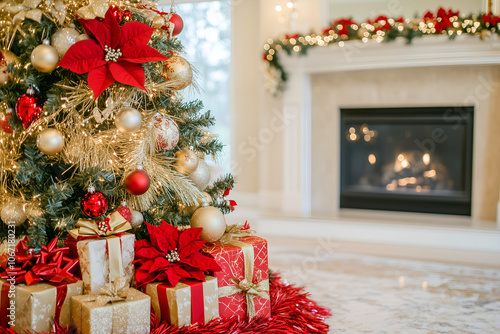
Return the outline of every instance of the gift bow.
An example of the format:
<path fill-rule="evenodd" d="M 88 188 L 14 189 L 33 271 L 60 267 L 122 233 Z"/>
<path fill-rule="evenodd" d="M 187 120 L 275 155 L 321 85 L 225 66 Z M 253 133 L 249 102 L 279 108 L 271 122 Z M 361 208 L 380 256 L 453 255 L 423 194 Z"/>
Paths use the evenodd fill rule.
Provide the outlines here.
<path fill-rule="evenodd" d="M 98 307 L 101 307 L 111 302 L 119 301 L 128 300 L 130 296 L 130 287 L 128 279 L 124 276 L 120 276 L 111 283 L 109 283 L 103 286 L 98 290 L 97 294 L 90 294 L 86 300 L 86 301 L 90 301 L 95 302 Z"/>
<path fill-rule="evenodd" d="M 85 19 L 93 19 L 97 17 L 104 18 L 106 13 L 108 10 L 110 6 L 110 1 L 108 0 L 90 0 L 89 5 L 80 8 L 76 13 L 79 16 Z"/>
<path fill-rule="evenodd" d="M 35 21 L 39 23 L 41 22 L 42 15 L 42 11 L 37 8 L 41 2 L 41 0 L 24 0 L 23 4 L 18 4 L 15 2 L 11 2 L 5 5 L 5 10 L 10 13 L 15 14 L 13 21 L 14 25 L 17 21 L 23 21 L 27 18 Z"/>
<path fill-rule="evenodd" d="M 70 235 L 76 239 L 80 236 L 108 236 L 120 233 L 132 229 L 131 224 L 118 212 L 116 211 L 112 213 L 101 222 L 94 221 L 89 219 L 79 219 L 76 225 L 77 228 L 69 231 Z"/>
<path fill-rule="evenodd" d="M 246 278 L 239 280 L 235 278 L 231 279 L 236 285 L 232 285 L 219 288 L 219 298 L 229 296 L 237 293 L 241 293 L 245 296 L 247 305 L 247 314 L 250 319 L 256 316 L 254 298 L 259 297 L 269 299 L 269 280 L 262 280 L 258 283 L 253 283 Z"/>
<path fill-rule="evenodd" d="M 235 242 L 239 242 L 239 238 L 253 235 L 255 232 L 249 228 L 249 227 L 246 221 L 245 224 L 241 224 L 227 225 L 226 228 L 224 235 L 219 239 L 219 241 L 225 244 L 233 244 L 236 246 L 240 246 L 238 245 L 233 243 Z"/>
<path fill-rule="evenodd" d="M 245 295 L 247 306 L 247 314 L 250 319 L 256 316 L 254 298 L 259 297 L 269 299 L 269 280 L 262 280 L 260 277 L 257 282 L 253 282 L 254 262 L 254 250 L 253 246 L 247 243 L 240 241 L 239 238 L 253 235 L 254 231 L 250 230 L 248 224 L 240 224 L 230 225 L 226 227 L 226 232 L 220 240 L 220 242 L 236 246 L 242 249 L 244 260 L 244 278 L 241 280 L 232 277 L 231 281 L 236 284 L 219 288 L 219 298 L 229 296 L 238 293 Z"/>
<path fill-rule="evenodd" d="M 12 268 L 5 255 L 0 257 L 0 278 L 6 278 L 10 276 L 14 276 L 17 283 L 25 283 L 28 285 L 36 284 L 44 281 L 54 283 L 75 283 L 78 279 L 72 273 L 79 261 L 77 258 L 71 258 L 67 256 L 70 248 L 66 247 L 56 248 L 58 239 L 56 236 L 49 244 L 43 246 L 39 254 L 34 254 L 32 249 L 27 248 L 27 238 L 25 238 L 16 245 L 15 254 L 15 264 Z"/>

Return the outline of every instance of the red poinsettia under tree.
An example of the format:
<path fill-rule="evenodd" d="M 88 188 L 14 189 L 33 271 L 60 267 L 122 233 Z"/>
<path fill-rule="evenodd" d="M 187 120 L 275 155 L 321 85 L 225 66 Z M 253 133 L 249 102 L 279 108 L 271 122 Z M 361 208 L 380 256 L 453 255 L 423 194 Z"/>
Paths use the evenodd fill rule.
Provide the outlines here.
<path fill-rule="evenodd" d="M 205 281 L 205 276 L 204 272 L 221 270 L 219 266 L 214 259 L 200 251 L 205 244 L 205 241 L 200 240 L 201 228 L 190 228 L 182 231 L 163 221 L 161 225 L 157 227 L 150 224 L 146 223 L 151 242 L 143 239 L 136 241 L 135 259 L 136 273 L 135 277 L 137 288 L 154 281 L 168 281 L 173 287 L 182 279 L 195 279 L 201 281 Z"/>

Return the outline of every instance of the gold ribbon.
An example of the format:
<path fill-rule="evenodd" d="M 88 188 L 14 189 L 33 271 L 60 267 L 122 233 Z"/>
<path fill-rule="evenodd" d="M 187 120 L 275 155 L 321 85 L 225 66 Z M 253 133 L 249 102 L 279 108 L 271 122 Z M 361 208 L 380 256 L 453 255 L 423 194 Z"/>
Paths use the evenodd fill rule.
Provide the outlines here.
<path fill-rule="evenodd" d="M 243 230 L 243 224 L 231 225 L 226 227 L 226 232 L 220 240 L 220 242 L 233 245 L 242 249 L 244 260 L 244 279 L 240 280 L 236 278 L 232 278 L 231 281 L 236 284 L 219 288 L 219 298 L 229 296 L 238 293 L 245 295 L 247 306 L 247 314 L 250 319 L 256 316 L 254 298 L 259 297 L 269 299 L 269 280 L 264 280 L 258 279 L 258 283 L 253 283 L 254 261 L 254 250 L 253 245 L 240 241 L 239 238 L 252 235 L 253 231 L 248 229 Z"/>
<path fill-rule="evenodd" d="M 14 25 L 18 21 L 24 21 L 24 19 L 30 19 L 35 21 L 39 23 L 41 22 L 42 15 L 42 11 L 37 8 L 41 2 L 41 0 L 24 0 L 23 4 L 19 4 L 15 2 L 11 2 L 7 4 L 4 8 L 7 12 L 14 14 L 13 21 Z"/>
<path fill-rule="evenodd" d="M 86 19 L 93 19 L 97 17 L 104 18 L 106 13 L 109 8 L 110 4 L 110 0 L 90 0 L 89 5 L 80 8 L 76 13 L 78 15 Z"/>
<path fill-rule="evenodd" d="M 109 230 L 105 231 L 99 229 L 99 222 L 94 221 L 89 219 L 79 219 L 76 225 L 77 228 L 69 231 L 69 234 L 76 239 L 80 236 L 92 236 L 96 235 L 103 236 L 108 236 L 123 232 L 132 229 L 131 224 L 125 220 L 125 219 L 119 212 L 115 211 L 106 218 L 105 221 L 108 220 L 109 226 Z"/>
<path fill-rule="evenodd" d="M 109 283 L 102 287 L 98 290 L 97 294 L 93 294 L 85 295 L 88 296 L 84 301 L 89 302 L 95 302 L 97 307 L 101 307 L 109 303 L 118 301 L 122 301 L 130 299 L 130 286 L 128 280 L 125 276 L 120 276 L 113 281 L 113 283 Z"/>
<path fill-rule="evenodd" d="M 105 237 L 108 246 L 109 262 L 109 278 L 111 282 L 123 275 L 124 275 L 120 237 L 114 236 L 114 234 L 124 232 L 131 229 L 132 227 L 119 212 L 116 211 L 111 214 L 102 222 L 98 222 L 86 219 L 80 219 L 76 225 L 77 228 L 69 231 L 69 233 L 73 238 L 78 239 L 79 236 L 94 236 L 96 235 Z M 106 227 L 108 223 L 110 228 L 106 231 L 99 229 L 98 223 L 107 222 Z"/>

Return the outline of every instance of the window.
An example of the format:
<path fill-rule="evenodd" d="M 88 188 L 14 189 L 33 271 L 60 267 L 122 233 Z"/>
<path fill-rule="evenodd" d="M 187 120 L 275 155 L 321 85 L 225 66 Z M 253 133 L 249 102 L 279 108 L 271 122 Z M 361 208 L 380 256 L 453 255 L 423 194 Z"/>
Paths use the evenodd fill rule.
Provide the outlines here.
<path fill-rule="evenodd" d="M 177 36 L 181 41 L 185 49 L 184 57 L 189 61 L 195 70 L 195 77 L 199 90 L 189 88 L 182 91 L 182 95 L 185 100 L 201 99 L 206 110 L 211 110 L 217 121 L 215 126 L 208 130 L 213 134 L 218 136 L 220 140 L 225 146 L 224 151 L 217 163 L 221 168 L 223 172 L 229 172 L 230 154 L 229 84 L 230 74 L 231 42 L 230 38 L 231 28 L 231 9 L 229 1 L 205 1 L 207 2 L 177 3 L 175 7 L 177 13 L 183 18 L 184 28 L 181 34 Z M 162 11 L 168 12 L 170 8 L 170 2 L 163 3 Z"/>

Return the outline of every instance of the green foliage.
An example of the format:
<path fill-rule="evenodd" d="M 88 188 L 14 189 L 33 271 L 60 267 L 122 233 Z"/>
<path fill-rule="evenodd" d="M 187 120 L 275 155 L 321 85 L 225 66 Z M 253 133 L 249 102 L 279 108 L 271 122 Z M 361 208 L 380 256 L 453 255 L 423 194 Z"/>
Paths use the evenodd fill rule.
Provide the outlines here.
<path fill-rule="evenodd" d="M 31 246 L 38 250 L 53 237 L 58 236 L 64 239 L 80 218 L 86 218 L 80 207 L 80 201 L 85 195 L 90 184 L 107 197 L 109 204 L 107 214 L 115 210 L 121 203 L 125 190 L 120 183 L 122 175 L 116 175 L 97 166 L 92 168 L 81 169 L 76 166 L 64 164 L 59 156 L 48 156 L 41 153 L 36 146 L 36 138 L 32 135 L 25 140 L 20 150 L 21 158 L 16 161 L 17 167 L 14 172 L 8 172 L 6 179 L 12 186 L 8 197 L 23 198 L 37 204 L 38 210 L 31 211 L 28 221 L 16 229 L 16 235 L 26 234 L 29 238 Z M 204 134 L 203 129 L 215 125 L 215 120 L 210 111 L 203 111 L 202 101 L 183 102 L 173 98 L 173 93 L 168 91 L 163 94 L 155 95 L 153 99 L 144 98 L 142 108 L 150 110 L 163 110 L 178 122 L 180 133 L 180 140 L 176 149 L 164 154 L 170 157 L 179 149 L 192 146 L 197 152 L 215 156 L 222 151 L 223 145 L 217 138 L 202 143 Z M 15 107 L 17 99 L 31 86 L 35 87 L 36 93 L 44 102 L 43 116 L 52 115 L 59 110 L 64 102 L 61 98 L 65 92 L 63 86 L 74 87 L 87 80 L 87 74 L 79 75 L 60 67 L 50 73 L 42 73 L 30 66 L 10 67 L 6 69 L 14 74 L 15 80 L 0 87 L 0 100 L 5 101 L 11 108 Z M 16 53 L 22 64 L 30 64 L 30 56 L 34 48 L 42 43 L 42 39 L 53 34 L 58 28 L 54 22 L 43 17 L 41 24 L 27 19 L 20 25 L 24 34 L 17 33 L 11 50 Z M 182 204 L 172 191 L 161 196 L 143 215 L 147 222 L 157 225 L 163 220 L 177 226 L 188 225 L 193 211 L 183 210 Z M 222 212 L 227 213 L 231 211 L 226 202 L 221 197 L 226 189 L 235 185 L 232 176 L 228 175 L 221 178 L 206 190 L 212 196 L 213 202 Z M 182 52 L 182 46 L 179 39 L 153 35 L 149 44 L 162 53 L 168 55 L 174 52 Z M 157 84 L 165 81 L 162 74 L 163 64 L 159 62 L 143 64 L 146 73 Z M 89 122 L 89 126 L 97 130 L 106 130 L 114 126 L 114 122 L 110 120 L 99 124 Z M 11 124 L 17 135 L 25 130 L 15 113 Z M 140 228 L 133 229 L 138 239 L 147 238 L 147 231 L 144 223 Z M 96 101 L 96 105 L 102 110 L 109 95 L 105 92 Z M 134 14 L 134 20 L 151 24 L 146 18 Z M 0 228 L 0 235 L 7 236 L 6 224 L 1 223 Z M 64 113 L 60 113 L 54 122 L 65 122 Z M 75 20 L 76 29 L 83 33 L 82 26 Z M 113 85 L 121 88 L 120 82 Z"/>

